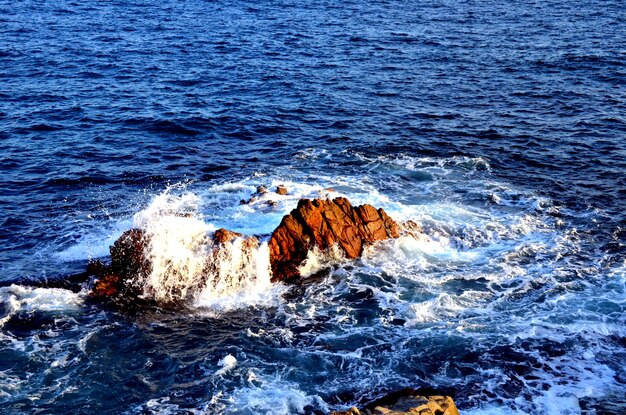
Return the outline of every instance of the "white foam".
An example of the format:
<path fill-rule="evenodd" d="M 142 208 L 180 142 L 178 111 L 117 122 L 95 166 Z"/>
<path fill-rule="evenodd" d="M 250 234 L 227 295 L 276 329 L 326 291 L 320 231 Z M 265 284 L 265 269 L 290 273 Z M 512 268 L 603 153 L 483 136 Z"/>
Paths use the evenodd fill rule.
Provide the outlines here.
<path fill-rule="evenodd" d="M 323 411 L 329 411 L 328 407 L 320 397 L 316 395 L 309 395 L 298 389 L 296 385 L 289 384 L 278 382 L 259 382 L 260 386 L 247 387 L 236 390 L 230 397 L 231 404 L 226 407 L 223 413 L 228 414 L 291 415 L 304 413 L 304 408 L 309 405 L 313 405 Z"/>
<path fill-rule="evenodd" d="M 132 225 L 131 219 L 123 219 L 110 223 L 104 224 L 98 229 L 90 233 L 82 234 L 78 237 L 78 241 L 64 250 L 55 254 L 62 262 L 81 261 L 87 259 L 93 259 L 105 257 L 109 254 L 109 246 L 113 244 L 125 230 L 129 229 Z"/>
<path fill-rule="evenodd" d="M 462 311 L 467 307 L 467 303 L 463 304 L 462 300 L 456 296 L 445 293 L 441 293 L 436 297 L 427 301 L 411 304 L 411 310 L 414 316 L 407 321 L 407 325 L 411 326 L 420 323 L 447 320 L 457 317 L 461 311 Z"/>
<path fill-rule="evenodd" d="M 198 219 L 191 217 L 182 217 L 168 214 L 163 216 L 158 216 L 146 221 L 145 225 L 146 235 L 149 239 L 148 255 L 152 265 L 152 272 L 142 283 L 144 296 L 161 301 L 175 301 L 186 300 L 195 295 L 195 291 L 202 283 L 203 273 L 212 245 L 209 240 L 208 232 L 212 230 L 210 226 Z"/>
<path fill-rule="evenodd" d="M 308 251 L 306 259 L 303 262 L 298 269 L 301 276 L 305 278 L 314 274 L 334 264 L 338 264 L 345 261 L 345 256 L 339 247 L 335 244 L 328 249 L 323 251 L 316 247 Z"/>
<path fill-rule="evenodd" d="M 152 268 L 151 273 L 142 280 L 137 282 L 142 289 L 144 297 L 163 302 L 175 302 L 186 301 L 195 306 L 225 310 L 264 302 L 276 293 L 272 288 L 268 245 L 264 242 L 259 244 L 255 239 L 237 238 L 222 245 L 215 245 L 212 239 L 215 226 L 202 220 L 198 213 L 202 207 L 202 200 L 198 195 L 186 192 L 180 195 L 165 193 L 157 196 L 147 208 L 135 215 L 135 225 L 144 229 L 149 241 L 147 256 L 151 259 Z M 232 185 L 219 188 L 219 191 L 237 191 L 240 187 Z"/>
<path fill-rule="evenodd" d="M 208 413 L 197 409 L 191 409 L 185 408 L 182 411 L 180 406 L 170 402 L 170 397 L 163 397 L 161 398 L 157 398 L 151 399 L 142 405 L 140 405 L 135 408 L 135 412 L 144 414 L 145 413 L 153 415 L 174 415 L 179 414 L 182 412 L 197 415 L 208 415 Z"/>
<path fill-rule="evenodd" d="M 489 404 L 482 407 L 462 410 L 464 415 L 528 415 L 528 413 L 505 406 L 498 406 L 491 404 Z"/>
<path fill-rule="evenodd" d="M 237 359 L 233 356 L 229 354 L 223 358 L 218 361 L 218 366 L 222 367 L 214 373 L 216 374 L 214 375 L 223 375 L 225 374 L 235 367 L 237 363 Z"/>
<path fill-rule="evenodd" d="M 0 288 L 0 301 L 6 305 L 6 314 L 0 318 L 0 328 L 18 311 L 28 311 L 26 312 L 39 311 L 55 312 L 62 311 L 77 311 L 81 306 L 86 294 L 85 292 L 77 293 L 68 290 L 56 288 L 35 288 L 22 286 L 14 284 L 8 287 L 4 287 Z"/>

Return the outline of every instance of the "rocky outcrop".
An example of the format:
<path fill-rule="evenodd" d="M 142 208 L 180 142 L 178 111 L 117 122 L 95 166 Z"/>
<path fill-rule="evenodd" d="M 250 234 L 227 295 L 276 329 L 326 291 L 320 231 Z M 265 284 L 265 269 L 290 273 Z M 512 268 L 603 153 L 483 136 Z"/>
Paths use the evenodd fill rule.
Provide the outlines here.
<path fill-rule="evenodd" d="M 441 395 L 431 390 L 418 390 L 407 388 L 387 395 L 369 403 L 362 410 L 355 407 L 345 411 L 332 412 L 331 415 L 460 415 L 453 400 L 450 396 Z"/>
<path fill-rule="evenodd" d="M 256 192 L 248 199 L 240 199 L 240 205 L 245 205 L 258 202 L 260 199 L 266 204 L 270 206 L 275 206 L 277 202 L 266 197 L 270 192 L 266 186 L 262 185 L 257 187 Z M 275 193 L 279 195 L 283 196 L 288 194 L 288 190 L 286 186 L 281 184 L 276 187 Z"/>
<path fill-rule="evenodd" d="M 367 204 L 354 207 L 346 198 L 338 197 L 333 200 L 323 199 L 302 199 L 291 213 L 285 217 L 273 233 L 269 242 L 270 260 L 274 281 L 287 281 L 297 279 L 300 275 L 298 269 L 301 263 L 306 259 L 308 251 L 315 247 L 325 250 L 336 244 L 340 248 L 347 258 L 354 259 L 361 255 L 365 246 L 374 242 L 390 238 L 396 238 L 400 236 L 400 229 L 397 223 L 387 215 L 383 209 L 377 209 Z"/>
<path fill-rule="evenodd" d="M 231 231 L 221 228 L 214 232 L 213 238 L 214 244 L 223 244 L 231 241 L 239 237 L 244 236 L 240 233 Z"/>
<path fill-rule="evenodd" d="M 269 243 L 270 263 L 273 281 L 293 281 L 300 277 L 298 268 L 306 258 L 309 250 L 317 248 L 323 251 L 337 245 L 347 259 L 357 258 L 362 254 L 364 247 L 377 241 L 400 237 L 400 226 L 381 209 L 377 209 L 370 205 L 352 206 L 348 200 L 339 196 L 333 200 L 323 199 L 302 199 L 291 213 L 283 218 L 281 223 L 272 234 Z M 136 297 L 140 294 L 136 282 L 144 279 L 152 272 L 152 265 L 148 254 L 150 241 L 145 232 L 139 229 L 132 229 L 125 232 L 110 248 L 111 263 L 108 267 L 101 263 L 92 263 L 86 271 L 97 277 L 91 295 L 96 298 L 108 298 L 118 296 Z M 257 248 L 260 241 L 255 237 L 248 237 L 222 228 L 215 231 L 212 237 L 214 250 L 208 254 L 205 277 L 214 274 L 220 245 L 226 244 L 237 238 L 244 238 L 243 248 L 249 250 Z"/>

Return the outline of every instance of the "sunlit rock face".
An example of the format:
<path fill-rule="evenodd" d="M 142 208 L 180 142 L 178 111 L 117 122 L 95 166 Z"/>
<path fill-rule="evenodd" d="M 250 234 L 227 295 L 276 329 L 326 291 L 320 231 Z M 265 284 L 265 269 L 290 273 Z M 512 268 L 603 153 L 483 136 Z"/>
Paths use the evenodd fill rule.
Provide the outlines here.
<path fill-rule="evenodd" d="M 401 236 L 398 224 L 385 213 L 384 209 L 377 209 L 367 204 L 355 207 L 345 198 L 339 197 L 332 200 L 326 199 L 303 199 L 299 201 L 297 208 L 285 217 L 273 233 L 269 243 L 271 268 L 274 281 L 294 280 L 300 276 L 298 269 L 299 265 L 306 259 L 308 251 L 314 248 L 325 250 L 336 245 L 342 250 L 346 258 L 358 258 L 362 253 L 365 246 L 377 241 Z"/>
<path fill-rule="evenodd" d="M 366 404 L 364 408 L 359 409 L 354 407 L 344 411 L 333 412 L 329 415 L 459 415 L 459 412 L 452 398 L 449 396 L 442 395 L 431 389 L 417 389 L 407 388 L 387 394 L 381 398 Z"/>

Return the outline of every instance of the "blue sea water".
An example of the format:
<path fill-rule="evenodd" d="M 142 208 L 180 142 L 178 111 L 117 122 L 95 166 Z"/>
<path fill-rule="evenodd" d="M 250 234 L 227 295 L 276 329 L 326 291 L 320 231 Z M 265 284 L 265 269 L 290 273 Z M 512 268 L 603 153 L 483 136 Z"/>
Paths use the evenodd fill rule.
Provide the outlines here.
<path fill-rule="evenodd" d="M 452 390 L 462 414 L 624 414 L 626 405 L 626 7 L 622 1 L 567 2 L 397 1 L 110 1 L 0 1 L 0 408 L 10 414 L 318 414 L 357 405 L 396 388 L 427 386 Z M 87 288 L 59 282 L 84 269 L 88 259 L 107 258 L 108 246 L 127 228 L 144 225 L 157 232 L 209 232 L 220 227 L 266 238 L 301 197 L 344 195 L 352 201 L 384 207 L 394 219 L 421 222 L 425 237 L 384 242 L 367 250 L 363 258 L 352 262 L 312 253 L 307 267 L 327 272 L 296 287 L 264 284 L 261 276 L 247 276 L 255 284 L 219 295 L 207 289 L 181 308 L 149 307 L 127 313 L 90 302 Z M 260 185 L 289 187 L 288 196 L 269 195 L 251 205 L 239 205 Z M 193 213 L 188 221 L 175 213 Z"/>

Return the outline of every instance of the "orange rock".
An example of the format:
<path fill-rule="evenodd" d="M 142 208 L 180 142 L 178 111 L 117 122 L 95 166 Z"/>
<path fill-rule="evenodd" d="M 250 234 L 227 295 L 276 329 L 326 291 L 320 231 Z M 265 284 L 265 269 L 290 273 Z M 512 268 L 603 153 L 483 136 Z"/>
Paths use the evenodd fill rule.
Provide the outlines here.
<path fill-rule="evenodd" d="M 340 197 L 333 200 L 321 199 L 302 199 L 291 213 L 283 218 L 281 224 L 274 231 L 269 241 L 270 261 L 274 281 L 287 281 L 296 279 L 300 276 L 298 268 L 306 258 L 309 250 L 315 247 L 325 250 L 337 244 L 347 258 L 358 258 L 362 253 L 365 246 L 380 240 L 400 237 L 399 225 L 385 213 L 383 209 L 377 209 L 370 205 L 365 205 L 353 207 L 347 199 Z M 152 266 L 148 253 L 149 241 L 144 231 L 139 229 L 130 229 L 122 234 L 110 248 L 111 258 L 111 266 L 93 262 L 88 267 L 87 272 L 97 278 L 92 293 L 92 297 L 99 298 L 137 296 L 141 289 L 133 281 L 139 281 L 151 274 Z M 237 238 L 243 238 L 244 249 L 256 249 L 259 245 L 259 240 L 253 236 L 248 237 L 222 228 L 215 231 L 213 238 L 215 245 L 223 245 Z M 216 256 L 220 251 L 217 247 L 210 255 Z M 211 265 L 206 269 L 209 273 Z"/>
<path fill-rule="evenodd" d="M 216 245 L 223 245 L 232 241 L 238 238 L 243 238 L 244 247 L 247 249 L 254 249 L 258 247 L 259 241 L 256 237 L 252 236 L 244 236 L 243 234 L 235 232 L 223 228 L 219 228 L 221 229 L 216 230 L 213 236 L 213 240 Z M 218 252 L 216 251 L 212 254 L 217 254 Z"/>
<path fill-rule="evenodd" d="M 240 233 L 231 231 L 221 228 L 214 232 L 213 238 L 214 244 L 224 244 L 233 240 L 234 239 L 244 236 Z"/>
<path fill-rule="evenodd" d="M 435 391 L 427 389 L 419 390 L 407 388 L 389 394 L 367 404 L 364 408 L 360 409 L 353 407 L 346 411 L 341 411 L 331 412 L 331 415 L 439 415 L 460 415 L 452 397 L 433 393 Z"/>
<path fill-rule="evenodd" d="M 90 294 L 91 297 L 100 298 L 110 298 L 118 295 L 120 288 L 120 277 L 116 275 L 107 275 L 102 278 L 98 279 L 95 283 L 93 288 Z"/>
<path fill-rule="evenodd" d="M 362 253 L 364 246 L 380 240 L 400 237 L 400 231 L 397 223 L 386 214 L 383 209 L 377 209 L 370 205 L 365 205 L 353 207 L 348 200 L 342 197 L 338 197 L 333 200 L 319 199 L 302 199 L 291 213 L 283 218 L 282 222 L 273 233 L 269 242 L 270 258 L 274 281 L 289 280 L 299 277 L 298 268 L 307 255 L 308 251 L 314 247 L 324 250 L 335 244 L 342 250 L 347 258 L 358 258 Z"/>

